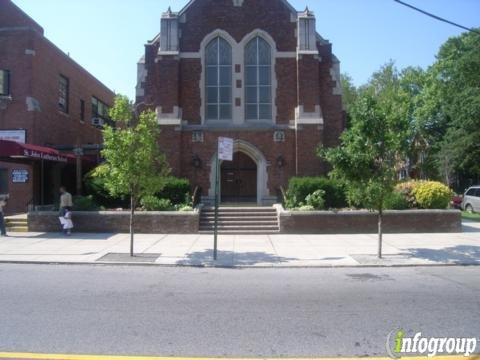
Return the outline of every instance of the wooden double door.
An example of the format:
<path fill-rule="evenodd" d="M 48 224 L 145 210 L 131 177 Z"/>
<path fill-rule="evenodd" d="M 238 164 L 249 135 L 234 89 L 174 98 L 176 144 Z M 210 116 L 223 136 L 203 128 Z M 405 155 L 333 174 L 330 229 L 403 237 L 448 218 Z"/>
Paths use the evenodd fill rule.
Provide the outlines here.
<path fill-rule="evenodd" d="M 249 156 L 241 152 L 236 152 L 233 156 L 233 161 L 223 161 L 221 167 L 221 202 L 257 202 L 257 165 Z"/>

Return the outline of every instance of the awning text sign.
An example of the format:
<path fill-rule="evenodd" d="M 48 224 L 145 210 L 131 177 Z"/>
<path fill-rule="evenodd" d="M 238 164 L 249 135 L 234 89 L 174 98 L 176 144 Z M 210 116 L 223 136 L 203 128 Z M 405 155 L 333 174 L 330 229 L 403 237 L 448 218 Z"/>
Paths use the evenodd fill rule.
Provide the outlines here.
<path fill-rule="evenodd" d="M 65 163 L 69 162 L 67 158 L 59 155 L 55 155 L 37 151 L 29 149 L 24 149 L 24 156 L 34 158 L 46 160 L 51 161 L 65 162 Z"/>
<path fill-rule="evenodd" d="M 218 159 L 221 160 L 232 161 L 233 159 L 233 139 L 224 137 L 219 137 L 218 142 Z"/>

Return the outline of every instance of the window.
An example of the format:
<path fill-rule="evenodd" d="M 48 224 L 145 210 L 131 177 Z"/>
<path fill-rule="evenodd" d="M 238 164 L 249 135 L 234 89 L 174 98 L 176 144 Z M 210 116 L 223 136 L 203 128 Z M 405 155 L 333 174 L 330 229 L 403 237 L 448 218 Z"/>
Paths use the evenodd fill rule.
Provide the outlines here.
<path fill-rule="evenodd" d="M 469 189 L 465 195 L 468 196 L 474 196 L 475 194 L 475 189 L 470 189 L 470 191 Z"/>
<path fill-rule="evenodd" d="M 83 121 L 85 120 L 85 101 L 81 99 L 80 102 L 80 120 Z"/>
<path fill-rule="evenodd" d="M 232 51 L 231 47 L 227 41 L 218 36 L 207 45 L 205 54 L 206 58 L 206 120 L 232 120 Z"/>
<path fill-rule="evenodd" d="M 10 94 L 10 72 L 7 70 L 0 70 L 0 96 L 9 96 Z"/>
<path fill-rule="evenodd" d="M 245 50 L 245 112 L 247 120 L 272 120 L 272 97 L 271 74 L 271 47 L 265 40 L 260 37 L 256 37 L 247 44 Z"/>
<path fill-rule="evenodd" d="M 59 97 L 58 104 L 59 108 L 62 112 L 67 113 L 69 112 L 69 79 L 63 76 L 60 76 L 59 83 Z"/>
<path fill-rule="evenodd" d="M 109 113 L 109 107 L 103 102 L 97 98 L 96 97 L 92 97 L 91 101 L 92 105 L 92 118 L 99 118 L 105 121 L 109 121 L 110 120 Z"/>

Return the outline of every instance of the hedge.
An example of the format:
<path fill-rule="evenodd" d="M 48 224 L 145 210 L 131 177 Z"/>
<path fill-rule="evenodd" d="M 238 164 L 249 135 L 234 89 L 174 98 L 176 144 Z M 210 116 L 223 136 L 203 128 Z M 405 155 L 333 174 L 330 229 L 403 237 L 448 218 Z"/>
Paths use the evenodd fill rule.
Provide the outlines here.
<path fill-rule="evenodd" d="M 348 205 L 347 203 L 343 186 L 338 181 L 324 177 L 292 177 L 289 181 L 287 192 L 287 196 L 291 199 L 295 199 L 295 206 L 299 206 L 300 204 L 305 202 L 306 197 L 318 190 L 322 190 L 325 192 L 324 199 L 326 208 L 342 208 Z"/>

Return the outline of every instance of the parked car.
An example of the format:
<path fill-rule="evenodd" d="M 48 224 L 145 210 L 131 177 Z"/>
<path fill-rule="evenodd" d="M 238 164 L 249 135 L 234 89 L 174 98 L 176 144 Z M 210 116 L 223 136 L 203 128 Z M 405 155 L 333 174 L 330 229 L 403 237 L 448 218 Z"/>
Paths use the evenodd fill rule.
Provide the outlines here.
<path fill-rule="evenodd" d="M 477 186 L 472 186 L 468 188 L 463 197 L 462 204 L 462 209 L 469 212 L 480 212 L 480 185 L 475 185 Z"/>

